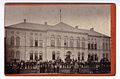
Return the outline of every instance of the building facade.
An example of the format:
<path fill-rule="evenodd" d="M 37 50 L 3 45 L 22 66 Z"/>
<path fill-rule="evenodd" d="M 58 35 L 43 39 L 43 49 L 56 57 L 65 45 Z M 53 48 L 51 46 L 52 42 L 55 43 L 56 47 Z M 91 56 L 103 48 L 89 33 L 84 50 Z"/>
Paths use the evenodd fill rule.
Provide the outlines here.
<path fill-rule="evenodd" d="M 11 59 L 17 59 L 26 61 L 33 60 L 49 61 L 53 61 L 57 59 L 62 59 L 64 62 L 66 58 L 74 59 L 85 62 L 89 60 L 93 61 L 97 61 L 99 62 L 104 57 L 109 59 L 110 61 L 110 37 L 103 34 L 96 32 L 93 27 L 89 30 L 81 29 L 79 29 L 77 25 L 75 28 L 65 23 L 61 22 L 55 25 L 48 25 L 46 21 L 45 24 L 39 24 L 31 23 L 24 21 L 24 22 L 8 26 L 5 27 L 5 35 L 6 57 L 6 61 L 10 63 Z"/>

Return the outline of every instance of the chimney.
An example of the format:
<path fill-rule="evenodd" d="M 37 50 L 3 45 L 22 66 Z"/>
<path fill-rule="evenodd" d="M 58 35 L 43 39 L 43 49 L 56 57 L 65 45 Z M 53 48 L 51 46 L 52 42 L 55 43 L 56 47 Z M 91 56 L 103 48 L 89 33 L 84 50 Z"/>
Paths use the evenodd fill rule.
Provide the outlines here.
<path fill-rule="evenodd" d="M 78 26 L 75 26 L 76 29 L 78 29 Z"/>
<path fill-rule="evenodd" d="M 94 28 L 90 28 L 90 31 L 94 31 Z"/>
<path fill-rule="evenodd" d="M 45 22 L 45 25 L 47 25 L 47 22 Z"/>
<path fill-rule="evenodd" d="M 26 19 L 24 19 L 24 23 L 26 23 Z"/>

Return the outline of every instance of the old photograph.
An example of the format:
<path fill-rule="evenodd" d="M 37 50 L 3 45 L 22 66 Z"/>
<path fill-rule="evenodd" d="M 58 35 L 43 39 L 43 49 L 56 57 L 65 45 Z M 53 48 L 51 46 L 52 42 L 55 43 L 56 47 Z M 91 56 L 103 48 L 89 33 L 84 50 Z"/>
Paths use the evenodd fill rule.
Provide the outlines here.
<path fill-rule="evenodd" d="M 103 4 L 105 5 L 99 4 L 45 4 L 19 5 L 15 4 L 17 5 L 6 5 L 5 8 L 5 38 L 4 36 L 5 44 L 5 74 L 110 74 L 111 72 L 111 62 L 110 49 L 111 41 L 110 43 L 111 37 L 111 31 L 110 4 Z"/>

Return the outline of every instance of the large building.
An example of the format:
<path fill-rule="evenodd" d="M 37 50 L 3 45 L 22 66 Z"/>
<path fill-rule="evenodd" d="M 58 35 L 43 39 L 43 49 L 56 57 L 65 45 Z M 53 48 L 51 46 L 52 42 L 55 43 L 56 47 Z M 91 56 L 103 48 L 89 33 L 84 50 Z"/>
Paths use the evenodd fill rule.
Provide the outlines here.
<path fill-rule="evenodd" d="M 110 37 L 103 34 L 96 32 L 93 27 L 89 30 L 83 29 L 79 29 L 79 27 L 77 25 L 75 28 L 63 22 L 61 22 L 55 25 L 48 25 L 46 21 L 45 24 L 39 24 L 26 22 L 26 20 L 24 20 L 24 22 L 8 26 L 5 26 L 5 34 L 6 54 L 6 61 L 8 62 L 12 60 L 10 59 L 17 59 L 26 61 L 33 60 L 49 61 L 53 61 L 57 59 L 62 59 L 64 62 L 66 58 L 75 59 L 79 60 L 80 61 L 87 61 L 89 60 L 94 61 L 98 61 L 98 62 L 104 57 L 109 59 L 110 61 Z"/>

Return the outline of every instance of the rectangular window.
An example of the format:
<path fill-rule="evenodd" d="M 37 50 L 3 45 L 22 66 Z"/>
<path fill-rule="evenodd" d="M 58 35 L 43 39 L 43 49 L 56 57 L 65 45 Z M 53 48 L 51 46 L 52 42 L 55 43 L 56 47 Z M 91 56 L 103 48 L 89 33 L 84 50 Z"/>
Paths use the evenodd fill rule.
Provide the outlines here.
<path fill-rule="evenodd" d="M 108 60 L 108 53 L 106 53 L 106 57 Z"/>
<path fill-rule="evenodd" d="M 106 42 L 106 50 L 108 50 L 108 44 Z"/>
<path fill-rule="evenodd" d="M 98 57 L 96 53 L 95 56 L 95 61 L 98 61 Z"/>
<path fill-rule="evenodd" d="M 82 61 L 84 61 L 84 51 L 82 54 Z"/>
<path fill-rule="evenodd" d="M 18 50 L 16 53 L 16 59 L 20 59 L 20 52 Z"/>
<path fill-rule="evenodd" d="M 61 58 L 60 57 L 60 53 L 58 51 L 57 55 L 57 59 Z"/>
<path fill-rule="evenodd" d="M 41 40 L 39 40 L 39 46 L 42 47 L 43 47 L 43 41 Z"/>
<path fill-rule="evenodd" d="M 30 60 L 33 60 L 33 53 L 30 53 Z"/>
<path fill-rule="evenodd" d="M 78 59 L 80 62 L 80 52 L 78 52 Z"/>
<path fill-rule="evenodd" d="M 91 44 L 91 48 L 93 51 L 93 44 Z"/>
<path fill-rule="evenodd" d="M 103 53 L 103 58 L 105 58 L 105 53 Z"/>
<path fill-rule="evenodd" d="M 85 42 L 82 42 L 82 49 L 85 49 Z"/>
<path fill-rule="evenodd" d="M 34 57 L 36 61 L 37 59 L 38 61 L 38 53 L 34 53 L 36 54 L 34 56 L 36 57 Z"/>
<path fill-rule="evenodd" d="M 55 47 L 55 41 L 53 40 L 51 40 L 51 47 Z"/>
<path fill-rule="evenodd" d="M 33 40 L 34 39 L 30 38 L 30 46 L 33 46 Z"/>
<path fill-rule="evenodd" d="M 95 44 L 95 50 L 97 50 L 97 44 Z"/>
<path fill-rule="evenodd" d="M 90 48 L 90 43 L 88 43 L 88 51 Z"/>
<path fill-rule="evenodd" d="M 39 60 L 42 60 L 42 54 L 39 54 Z"/>
<path fill-rule="evenodd" d="M 38 40 L 35 40 L 35 47 L 38 47 Z"/>
<path fill-rule="evenodd" d="M 105 50 L 105 48 L 104 43 L 102 44 L 103 50 Z"/>
<path fill-rule="evenodd" d="M 52 53 L 52 60 L 55 60 L 55 53 Z"/>

